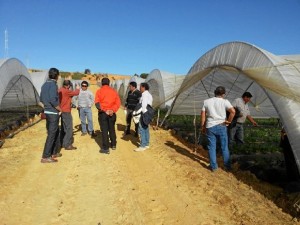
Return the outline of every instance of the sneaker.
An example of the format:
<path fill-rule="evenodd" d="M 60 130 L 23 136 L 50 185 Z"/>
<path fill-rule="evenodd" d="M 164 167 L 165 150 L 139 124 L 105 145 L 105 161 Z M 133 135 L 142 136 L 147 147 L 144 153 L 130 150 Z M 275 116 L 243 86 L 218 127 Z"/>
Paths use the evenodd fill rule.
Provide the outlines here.
<path fill-rule="evenodd" d="M 52 154 L 52 158 L 55 158 L 63 156 L 62 155 L 62 153 L 57 153 L 53 155 Z"/>
<path fill-rule="evenodd" d="M 116 146 L 112 146 L 112 150 L 116 150 Z"/>
<path fill-rule="evenodd" d="M 110 154 L 109 150 L 100 149 L 100 151 L 98 152 L 105 154 Z"/>
<path fill-rule="evenodd" d="M 147 149 L 151 147 L 148 145 L 144 147 Z"/>
<path fill-rule="evenodd" d="M 66 149 L 64 150 L 76 150 L 78 148 L 72 145 L 69 146 L 64 148 Z"/>
<path fill-rule="evenodd" d="M 137 148 L 133 151 L 138 152 L 144 151 L 148 148 L 145 147 L 139 147 Z"/>
<path fill-rule="evenodd" d="M 41 163 L 52 163 L 59 162 L 57 160 L 52 158 L 53 157 L 49 157 L 47 158 L 43 158 L 41 159 Z"/>
<path fill-rule="evenodd" d="M 89 135 L 92 137 L 96 137 L 97 136 L 95 132 L 93 130 Z"/>
<path fill-rule="evenodd" d="M 81 136 L 83 136 L 87 135 L 87 133 L 82 133 Z"/>

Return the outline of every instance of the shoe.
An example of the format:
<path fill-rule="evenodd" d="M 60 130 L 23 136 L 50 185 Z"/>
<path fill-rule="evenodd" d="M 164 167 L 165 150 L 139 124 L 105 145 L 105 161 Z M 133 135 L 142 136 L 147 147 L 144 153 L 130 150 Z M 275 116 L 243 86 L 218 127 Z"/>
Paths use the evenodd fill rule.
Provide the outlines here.
<path fill-rule="evenodd" d="M 148 148 L 145 147 L 139 147 L 137 148 L 133 151 L 138 152 L 144 151 Z"/>
<path fill-rule="evenodd" d="M 64 150 L 76 150 L 78 148 L 72 145 L 69 146 L 64 148 L 66 149 Z"/>
<path fill-rule="evenodd" d="M 90 135 L 92 136 L 90 137 L 96 137 L 97 135 L 93 130 Z"/>
<path fill-rule="evenodd" d="M 87 133 L 82 133 L 81 136 L 83 136 L 87 135 Z"/>
<path fill-rule="evenodd" d="M 97 136 L 95 132 L 93 130 L 90 134 L 91 137 L 96 137 Z"/>
<path fill-rule="evenodd" d="M 112 150 L 116 150 L 116 146 L 112 146 Z"/>
<path fill-rule="evenodd" d="M 105 154 L 110 154 L 109 150 L 100 149 L 100 151 L 98 152 Z"/>
<path fill-rule="evenodd" d="M 124 131 L 123 136 L 129 135 L 131 133 L 129 132 L 125 132 Z"/>
<path fill-rule="evenodd" d="M 151 147 L 148 145 L 144 147 L 147 149 Z"/>
<path fill-rule="evenodd" d="M 62 153 L 57 153 L 53 155 L 52 154 L 52 158 L 55 158 L 63 156 L 62 155 Z"/>
<path fill-rule="evenodd" d="M 223 169 L 227 172 L 231 172 L 232 170 L 232 168 L 230 167 L 226 167 Z"/>
<path fill-rule="evenodd" d="M 59 162 L 57 160 L 50 157 L 46 158 L 42 158 L 41 160 L 41 163 L 52 163 Z"/>

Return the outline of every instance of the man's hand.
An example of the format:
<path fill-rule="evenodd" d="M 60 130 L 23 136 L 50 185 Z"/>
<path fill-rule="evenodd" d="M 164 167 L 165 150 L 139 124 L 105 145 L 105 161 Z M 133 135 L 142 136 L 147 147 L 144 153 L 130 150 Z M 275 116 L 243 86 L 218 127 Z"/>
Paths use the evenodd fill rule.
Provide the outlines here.
<path fill-rule="evenodd" d="M 225 125 L 228 126 L 232 123 L 231 122 L 227 120 L 225 120 Z"/>
<path fill-rule="evenodd" d="M 206 128 L 207 127 L 203 126 L 201 128 L 201 134 L 206 134 Z"/>
<path fill-rule="evenodd" d="M 107 115 L 112 116 L 114 113 L 114 111 L 112 110 L 107 110 L 106 113 Z"/>

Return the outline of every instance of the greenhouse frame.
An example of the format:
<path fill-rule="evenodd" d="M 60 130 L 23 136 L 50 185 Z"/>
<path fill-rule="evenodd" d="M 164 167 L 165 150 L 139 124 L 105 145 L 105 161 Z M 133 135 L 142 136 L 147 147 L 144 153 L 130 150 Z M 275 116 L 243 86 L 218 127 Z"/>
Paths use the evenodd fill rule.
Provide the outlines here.
<path fill-rule="evenodd" d="M 186 115 L 200 115 L 202 105 L 204 100 L 214 96 L 214 91 L 217 86 L 224 86 L 226 89 L 226 98 L 231 102 L 236 98 L 241 97 L 245 91 L 251 92 L 253 96 L 249 105 L 252 117 L 261 118 L 268 118 L 272 117 L 279 118 L 284 127 L 289 139 L 299 171 L 300 165 L 300 119 L 300 90 L 299 86 L 300 82 L 300 55 L 293 55 L 277 56 L 267 51 L 253 45 L 242 42 L 229 42 L 218 46 L 209 51 L 199 58 L 191 68 L 181 86 L 168 113 Z"/>

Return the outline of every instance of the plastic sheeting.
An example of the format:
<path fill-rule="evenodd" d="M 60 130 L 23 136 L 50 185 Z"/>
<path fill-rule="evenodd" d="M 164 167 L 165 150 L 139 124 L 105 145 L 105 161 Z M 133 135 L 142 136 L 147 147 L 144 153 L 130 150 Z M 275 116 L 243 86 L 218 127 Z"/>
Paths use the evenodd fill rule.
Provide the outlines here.
<path fill-rule="evenodd" d="M 37 105 L 39 101 L 39 97 L 37 92 L 32 82 L 31 76 L 24 65 L 17 59 L 13 58 L 7 59 L 0 60 L 0 80 L 1 78 L 0 87 L 0 108 L 1 110 L 21 107 L 33 105 Z"/>
<path fill-rule="evenodd" d="M 30 73 L 31 79 L 32 77 L 32 81 L 39 95 L 40 95 L 41 91 L 41 88 L 43 84 L 47 81 L 48 77 L 48 71 L 43 71 L 39 72 L 36 72 Z"/>
<path fill-rule="evenodd" d="M 113 87 L 117 92 L 118 92 L 121 85 L 123 81 L 121 80 L 115 80 Z"/>
<path fill-rule="evenodd" d="M 121 80 L 122 82 L 118 90 L 118 93 L 122 104 L 124 104 L 124 101 L 127 88 L 129 83 L 129 79 L 123 79 Z"/>
<path fill-rule="evenodd" d="M 241 42 L 231 42 L 220 45 L 209 51 L 196 61 L 188 73 L 179 90 L 176 96 L 169 113 L 176 114 L 199 115 L 204 100 L 214 96 L 214 91 L 217 86 L 224 86 L 227 92 L 226 97 L 230 102 L 241 95 L 246 91 L 251 92 L 253 96 L 250 103 L 250 109 L 252 117 L 279 117 L 285 128 L 299 168 L 300 168 L 300 90 L 299 86 L 300 82 L 300 59 L 299 55 L 287 56 L 277 56 L 253 45 Z"/>
<path fill-rule="evenodd" d="M 171 105 L 172 99 L 177 93 L 185 77 L 186 76 L 178 75 L 174 74 L 156 69 L 153 69 L 147 77 L 145 82 L 149 84 L 149 92 L 152 94 L 153 98 L 153 107 L 165 108 L 167 106 Z"/>

